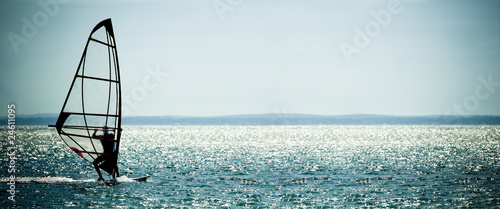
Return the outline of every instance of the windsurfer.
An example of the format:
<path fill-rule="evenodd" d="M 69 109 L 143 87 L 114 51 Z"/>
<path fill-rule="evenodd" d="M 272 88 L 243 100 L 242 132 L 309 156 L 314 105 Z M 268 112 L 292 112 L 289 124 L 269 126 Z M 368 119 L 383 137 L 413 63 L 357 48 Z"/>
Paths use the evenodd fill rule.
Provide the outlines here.
<path fill-rule="evenodd" d="M 110 131 L 107 129 L 104 130 L 104 135 L 100 136 L 101 135 L 97 135 L 97 129 L 95 129 L 92 138 L 97 139 L 99 139 L 102 145 L 103 149 L 103 153 L 98 156 L 93 162 L 94 167 L 97 172 L 99 176 L 98 181 L 103 181 L 104 179 L 100 171 L 99 167 L 100 167 L 105 170 L 113 170 L 117 172 L 115 173 L 113 171 L 113 178 L 115 178 L 120 175 L 117 173 L 118 170 L 116 162 L 114 163 L 106 163 L 107 160 L 112 160 L 115 153 L 115 147 L 114 134 Z"/>

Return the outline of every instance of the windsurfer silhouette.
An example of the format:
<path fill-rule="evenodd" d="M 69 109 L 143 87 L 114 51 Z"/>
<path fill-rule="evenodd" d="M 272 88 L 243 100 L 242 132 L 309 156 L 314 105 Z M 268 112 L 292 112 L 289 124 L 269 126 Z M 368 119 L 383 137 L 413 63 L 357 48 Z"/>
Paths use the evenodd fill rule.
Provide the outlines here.
<path fill-rule="evenodd" d="M 96 158 L 93 162 L 94 167 L 97 172 L 99 176 L 98 181 L 103 181 L 104 179 L 100 171 L 99 167 L 111 173 L 112 171 L 113 178 L 115 178 L 119 176 L 116 161 L 113 164 L 113 156 L 116 156 L 115 147 L 114 134 L 106 128 L 104 130 L 104 135 L 100 136 L 101 135 L 97 135 L 97 129 L 95 129 L 93 134 L 92 137 L 94 139 L 99 139 L 103 148 L 103 153 Z M 108 160 L 111 162 L 106 162 Z"/>

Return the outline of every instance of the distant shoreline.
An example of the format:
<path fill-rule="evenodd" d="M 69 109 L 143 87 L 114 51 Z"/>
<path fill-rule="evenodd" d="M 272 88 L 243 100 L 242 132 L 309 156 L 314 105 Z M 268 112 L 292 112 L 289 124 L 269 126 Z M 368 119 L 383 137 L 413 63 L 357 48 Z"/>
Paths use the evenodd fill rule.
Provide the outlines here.
<path fill-rule="evenodd" d="M 470 115 L 466 116 L 454 115 L 405 116 L 377 115 L 362 114 L 356 115 L 334 115 L 330 116 L 326 115 L 298 114 L 248 114 L 246 115 L 212 116 L 127 116 L 122 118 L 122 125 L 500 125 L 500 116 L 478 115 Z M 57 118 L 57 114 L 44 114 L 40 115 L 20 116 L 16 118 L 17 125 L 44 125 L 55 124 Z M 3 116 L 2 119 L 7 119 Z"/>

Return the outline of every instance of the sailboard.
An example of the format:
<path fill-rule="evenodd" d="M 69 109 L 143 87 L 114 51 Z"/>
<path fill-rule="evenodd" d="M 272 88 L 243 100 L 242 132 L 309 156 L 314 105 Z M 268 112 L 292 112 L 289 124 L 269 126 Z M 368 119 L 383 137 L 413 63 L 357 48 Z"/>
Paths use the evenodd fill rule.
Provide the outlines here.
<path fill-rule="evenodd" d="M 116 43 L 113 29 L 111 19 L 106 19 L 97 24 L 92 30 L 88 38 L 76 72 L 60 113 L 55 125 L 48 125 L 51 127 L 55 127 L 59 135 L 66 145 L 79 156 L 103 170 L 115 178 L 119 176 L 118 166 L 117 165 L 121 134 L 122 100 L 120 75 L 118 57 Z M 100 175 L 100 171 L 96 168 L 97 171 Z"/>

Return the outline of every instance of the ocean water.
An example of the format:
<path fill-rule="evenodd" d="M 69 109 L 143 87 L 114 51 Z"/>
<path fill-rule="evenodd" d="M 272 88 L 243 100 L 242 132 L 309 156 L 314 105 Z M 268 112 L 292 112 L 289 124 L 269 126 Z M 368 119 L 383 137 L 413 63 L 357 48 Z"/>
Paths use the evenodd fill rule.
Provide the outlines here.
<path fill-rule="evenodd" d="M 96 208 L 118 207 L 122 208 L 189 207 L 201 208 L 214 207 L 284 208 L 307 207 L 427 207 L 431 206 L 446 207 L 500 208 L 500 126 L 128 126 L 124 127 L 120 152 L 119 167 L 123 176 L 117 183 L 96 182 L 97 175 L 92 166 L 74 153 L 61 141 L 54 129 L 38 126 L 17 126 L 15 173 L 8 173 L 10 160 L 8 155 L 7 128 L 2 126 L 1 178 L 0 207 L 39 208 L 55 207 Z M 10 174 L 15 174 L 15 202 L 9 199 Z M 152 175 L 147 182 L 130 182 L 128 178 L 146 175 Z"/>

